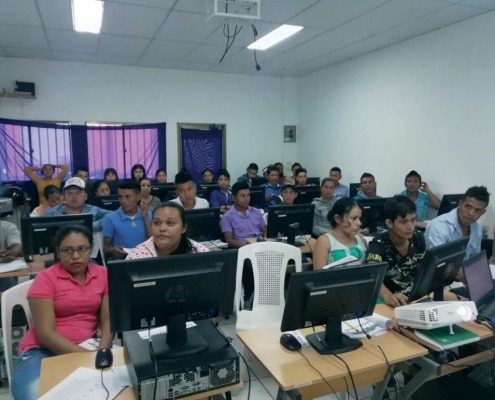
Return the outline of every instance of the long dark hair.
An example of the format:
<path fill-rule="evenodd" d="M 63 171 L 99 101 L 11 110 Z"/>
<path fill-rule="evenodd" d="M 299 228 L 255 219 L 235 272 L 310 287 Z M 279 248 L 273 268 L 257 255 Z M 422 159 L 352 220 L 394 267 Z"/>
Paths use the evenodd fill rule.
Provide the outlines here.
<path fill-rule="evenodd" d="M 187 225 L 184 208 L 179 204 L 171 201 L 167 201 L 160 204 L 153 212 L 153 217 L 158 210 L 164 208 L 174 208 L 178 210 L 179 214 L 182 224 L 186 229 L 182 234 L 177 249 L 170 254 L 170 255 L 190 253 L 194 251 L 193 250 L 190 240 L 187 238 Z"/>
<path fill-rule="evenodd" d="M 338 224 L 335 218 L 337 215 L 342 218 L 350 212 L 353 207 L 359 207 L 358 203 L 354 199 L 350 197 L 343 197 L 338 200 L 327 214 L 327 218 L 332 228 L 336 228 Z"/>

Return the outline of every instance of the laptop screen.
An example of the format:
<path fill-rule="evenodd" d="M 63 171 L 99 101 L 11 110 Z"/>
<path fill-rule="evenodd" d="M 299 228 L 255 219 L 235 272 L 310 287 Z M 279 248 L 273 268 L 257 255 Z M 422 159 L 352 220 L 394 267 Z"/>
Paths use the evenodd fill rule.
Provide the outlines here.
<path fill-rule="evenodd" d="M 482 252 L 464 261 L 463 266 L 466 283 L 471 300 L 475 302 L 476 304 L 488 294 L 493 293 L 494 289 L 493 284 L 490 267 L 485 252 Z"/>

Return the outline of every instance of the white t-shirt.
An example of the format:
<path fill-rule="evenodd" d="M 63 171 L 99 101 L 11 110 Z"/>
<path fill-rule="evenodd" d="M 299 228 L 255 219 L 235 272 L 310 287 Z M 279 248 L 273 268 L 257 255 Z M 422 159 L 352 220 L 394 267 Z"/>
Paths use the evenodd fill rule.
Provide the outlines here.
<path fill-rule="evenodd" d="M 195 199 L 195 203 L 193 209 L 200 209 L 209 208 L 209 202 L 206 200 L 202 198 L 200 198 L 196 196 Z M 178 197 L 170 201 L 180 204 L 182 207 L 183 205 L 179 197 Z"/>

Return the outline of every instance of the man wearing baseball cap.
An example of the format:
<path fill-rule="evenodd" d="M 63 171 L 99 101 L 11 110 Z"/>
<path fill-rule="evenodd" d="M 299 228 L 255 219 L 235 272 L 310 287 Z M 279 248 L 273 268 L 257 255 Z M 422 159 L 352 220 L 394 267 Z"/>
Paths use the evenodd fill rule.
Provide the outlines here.
<path fill-rule="evenodd" d="M 51 216 L 70 215 L 88 213 L 93 214 L 93 229 L 96 231 L 100 231 L 102 226 L 102 222 L 105 217 L 112 212 L 92 205 L 86 204 L 87 194 L 85 191 L 85 181 L 82 179 L 77 177 L 73 177 L 66 181 L 64 188 L 64 203 L 54 207 L 45 212 L 44 216 Z"/>
<path fill-rule="evenodd" d="M 294 184 L 290 183 L 286 183 L 282 186 L 281 190 L 281 194 L 280 196 L 282 200 L 282 205 L 293 205 L 295 200 L 297 197 L 298 193 Z"/>

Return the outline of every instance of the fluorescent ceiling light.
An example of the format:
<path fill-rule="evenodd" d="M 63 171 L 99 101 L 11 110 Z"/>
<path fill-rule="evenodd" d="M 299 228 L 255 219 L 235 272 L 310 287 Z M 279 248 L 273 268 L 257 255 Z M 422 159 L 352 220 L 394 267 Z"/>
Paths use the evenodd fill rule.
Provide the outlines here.
<path fill-rule="evenodd" d="M 282 41 L 298 32 L 303 28 L 302 26 L 288 25 L 283 25 L 278 28 L 272 31 L 255 42 L 249 45 L 247 49 L 265 50 Z"/>
<path fill-rule="evenodd" d="M 72 0 L 72 5 L 73 27 L 76 32 L 100 33 L 102 23 L 104 4 L 104 0 Z"/>

